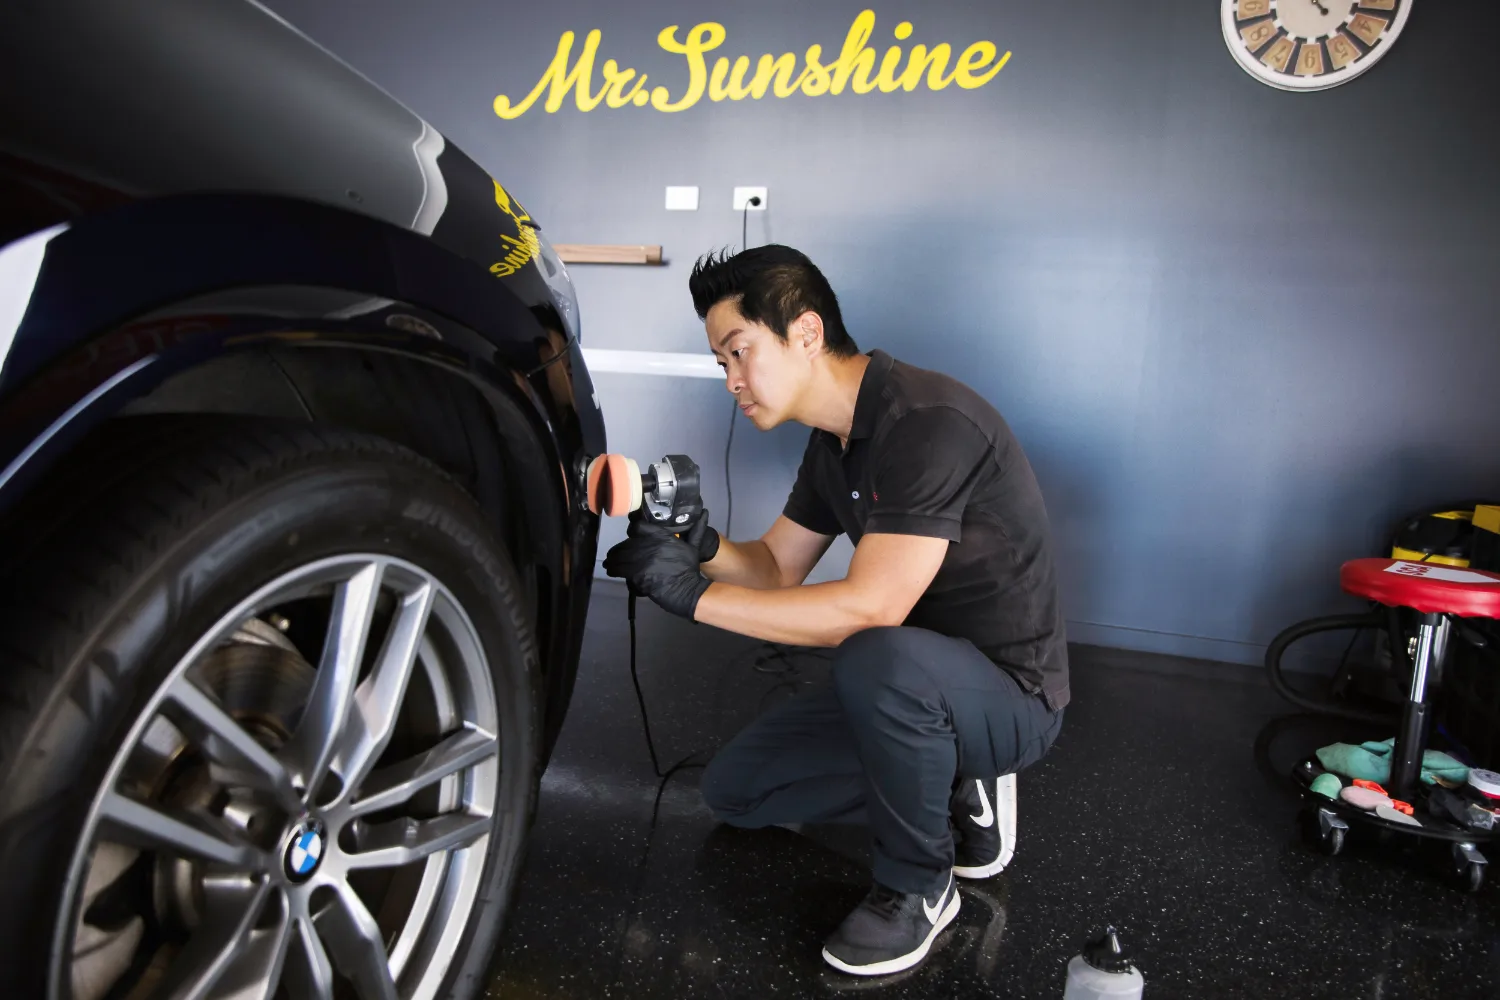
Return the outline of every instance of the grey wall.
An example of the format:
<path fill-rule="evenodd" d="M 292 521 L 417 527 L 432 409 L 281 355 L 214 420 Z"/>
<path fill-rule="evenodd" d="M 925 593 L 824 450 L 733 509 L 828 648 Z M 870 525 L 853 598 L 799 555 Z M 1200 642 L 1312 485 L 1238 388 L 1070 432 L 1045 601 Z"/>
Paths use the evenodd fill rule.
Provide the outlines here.
<path fill-rule="evenodd" d="M 1254 662 L 1271 636 L 1291 620 L 1349 605 L 1335 586 L 1339 561 L 1368 553 L 1398 511 L 1460 495 L 1500 493 L 1500 335 L 1496 244 L 1499 64 L 1469 2 L 1423 0 L 1392 54 L 1365 77 L 1326 93 L 1288 95 L 1251 80 L 1224 50 L 1215 2 L 877 3 L 877 44 L 905 17 L 917 24 L 911 42 L 992 40 L 1014 53 L 1009 66 L 984 89 L 699 104 L 677 115 L 642 109 L 542 112 L 503 122 L 490 109 L 496 93 L 521 98 L 544 70 L 563 30 L 604 30 L 602 53 L 680 91 L 686 71 L 654 41 L 663 26 L 721 20 L 728 55 L 839 47 L 859 2 L 507 4 L 474 0 L 272 0 L 273 7 L 422 114 L 512 188 L 557 242 L 661 243 L 671 263 L 662 269 L 574 267 L 590 347 L 704 351 L 685 288 L 689 266 L 700 251 L 740 241 L 740 217 L 727 208 L 733 184 L 768 184 L 770 211 L 751 219 L 750 240 L 797 245 L 826 269 L 860 345 L 959 376 L 986 394 L 1011 421 L 1040 475 L 1053 521 L 1073 636 L 1084 641 Z M 703 464 L 716 520 L 724 509 L 721 460 L 730 407 L 719 383 L 599 374 L 612 448 L 643 458 L 685 450 Z M 805 439 L 800 427 L 760 435 L 743 422 L 734 444 L 735 536 L 761 532 L 778 513 Z M 666 184 L 699 184 L 705 202 L 696 214 L 663 211 Z"/>

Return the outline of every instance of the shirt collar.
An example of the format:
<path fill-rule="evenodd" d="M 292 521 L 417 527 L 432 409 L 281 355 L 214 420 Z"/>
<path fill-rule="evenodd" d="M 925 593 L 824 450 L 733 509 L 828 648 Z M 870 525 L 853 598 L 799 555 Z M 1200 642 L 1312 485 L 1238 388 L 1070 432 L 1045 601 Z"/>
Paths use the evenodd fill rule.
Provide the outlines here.
<path fill-rule="evenodd" d="M 870 360 L 862 377 L 856 400 L 851 427 L 850 440 L 868 438 L 873 435 L 881 409 L 881 400 L 888 376 L 894 363 L 894 358 L 882 350 L 876 349 L 869 352 Z"/>
<path fill-rule="evenodd" d="M 873 435 L 880 412 L 882 394 L 895 358 L 876 348 L 868 353 L 870 360 L 863 374 L 857 395 L 849 440 L 867 439 Z M 844 454 L 846 450 L 840 443 L 839 437 L 831 432 L 819 430 L 815 432 L 822 440 L 824 445 L 835 455 Z"/>

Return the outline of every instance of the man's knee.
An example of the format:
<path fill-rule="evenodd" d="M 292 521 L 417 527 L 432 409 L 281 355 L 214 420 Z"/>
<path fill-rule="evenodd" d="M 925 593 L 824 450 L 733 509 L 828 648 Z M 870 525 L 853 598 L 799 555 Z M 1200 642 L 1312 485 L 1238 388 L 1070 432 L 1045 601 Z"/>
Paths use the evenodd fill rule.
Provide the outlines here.
<path fill-rule="evenodd" d="M 722 752 L 713 757 L 704 769 L 700 781 L 700 790 L 705 803 L 718 821 L 738 826 L 747 825 L 746 820 L 751 805 L 744 782 L 745 772 L 743 767 L 738 766 L 731 756 Z"/>
<path fill-rule="evenodd" d="M 841 703 L 847 707 L 855 703 L 865 703 L 898 690 L 910 691 L 925 685 L 927 676 L 921 665 L 919 630 L 897 626 L 868 628 L 850 636 L 836 649 L 832 662 L 833 682 Z"/>

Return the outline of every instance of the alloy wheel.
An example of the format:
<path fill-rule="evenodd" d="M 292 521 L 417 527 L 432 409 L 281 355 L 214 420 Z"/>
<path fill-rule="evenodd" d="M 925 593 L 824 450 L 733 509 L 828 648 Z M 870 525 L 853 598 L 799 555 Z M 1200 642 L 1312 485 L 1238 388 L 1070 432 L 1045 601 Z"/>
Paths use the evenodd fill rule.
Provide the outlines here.
<path fill-rule="evenodd" d="M 147 701 L 121 744 L 93 798 L 69 871 L 52 949 L 51 994 L 57 1000 L 103 1000 L 104 996 L 192 998 L 359 997 L 429 998 L 438 993 L 480 889 L 495 812 L 500 762 L 494 680 L 480 640 L 464 609 L 436 578 L 412 563 L 372 553 L 322 559 L 284 574 L 250 595 L 196 642 Z"/>

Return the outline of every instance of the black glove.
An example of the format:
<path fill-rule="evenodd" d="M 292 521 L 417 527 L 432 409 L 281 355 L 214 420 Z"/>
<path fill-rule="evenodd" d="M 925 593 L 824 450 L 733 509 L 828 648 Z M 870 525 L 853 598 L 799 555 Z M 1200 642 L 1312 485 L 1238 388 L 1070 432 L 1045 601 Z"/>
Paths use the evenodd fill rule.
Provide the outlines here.
<path fill-rule="evenodd" d="M 713 527 L 708 524 L 709 511 L 704 508 L 695 531 L 689 533 L 688 540 L 692 542 L 694 534 L 698 534 L 697 543 L 700 562 L 709 562 L 716 556 L 720 546 L 720 535 Z"/>
<path fill-rule="evenodd" d="M 711 583 L 699 570 L 699 547 L 679 538 L 668 529 L 642 516 L 632 516 L 627 539 L 611 548 L 603 563 L 607 576 L 625 579 L 634 590 L 648 597 L 669 613 L 692 620 L 699 599 Z"/>

